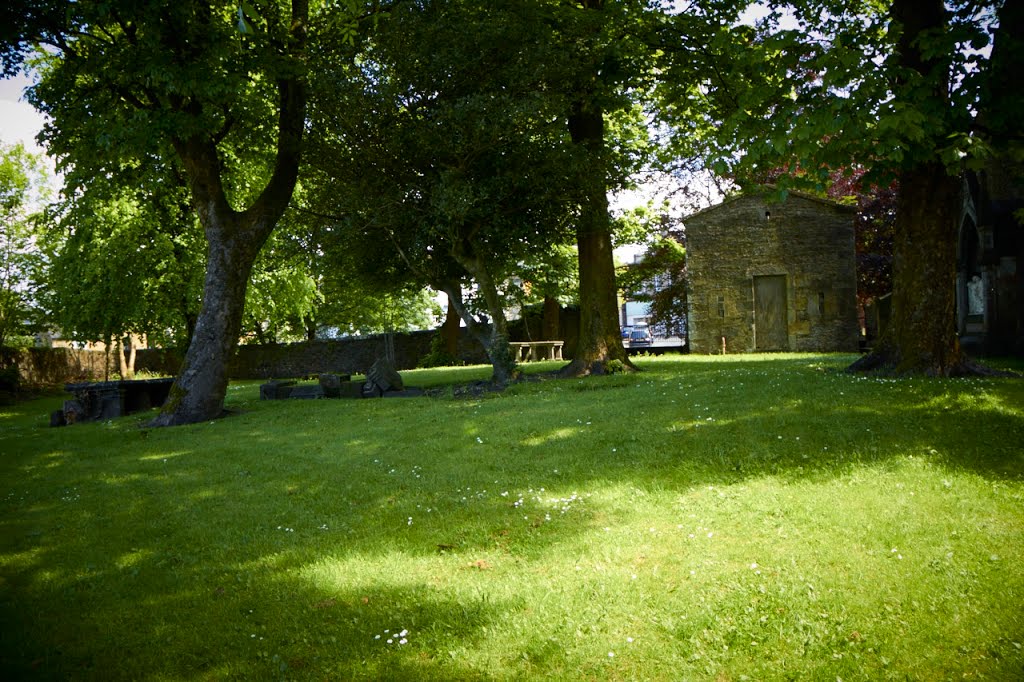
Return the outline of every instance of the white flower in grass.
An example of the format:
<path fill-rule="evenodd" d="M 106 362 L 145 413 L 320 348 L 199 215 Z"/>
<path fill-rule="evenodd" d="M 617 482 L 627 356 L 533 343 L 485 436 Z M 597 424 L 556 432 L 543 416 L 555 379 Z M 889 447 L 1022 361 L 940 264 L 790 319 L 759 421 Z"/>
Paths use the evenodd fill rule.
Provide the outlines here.
<path fill-rule="evenodd" d="M 615 654 L 613 651 L 609 651 L 608 653 L 608 657 L 611 658 L 612 658 L 616 655 Z"/>

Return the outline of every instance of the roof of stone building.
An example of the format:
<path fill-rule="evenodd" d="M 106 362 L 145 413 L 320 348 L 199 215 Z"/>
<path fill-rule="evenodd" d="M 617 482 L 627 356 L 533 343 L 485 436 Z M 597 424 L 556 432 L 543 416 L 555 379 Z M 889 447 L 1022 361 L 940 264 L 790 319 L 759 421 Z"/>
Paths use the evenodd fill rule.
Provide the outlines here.
<path fill-rule="evenodd" d="M 691 214 L 683 219 L 684 225 L 687 220 L 713 212 L 723 207 L 741 200 L 756 199 L 768 200 L 768 203 L 781 203 L 786 200 L 774 200 L 768 199 L 777 188 L 773 185 L 765 185 L 753 190 L 749 190 L 728 198 L 719 203 Z M 854 214 L 857 210 L 855 205 L 844 204 L 831 199 L 820 197 L 810 193 L 794 190 L 787 190 L 787 196 L 815 202 L 827 207 Z"/>

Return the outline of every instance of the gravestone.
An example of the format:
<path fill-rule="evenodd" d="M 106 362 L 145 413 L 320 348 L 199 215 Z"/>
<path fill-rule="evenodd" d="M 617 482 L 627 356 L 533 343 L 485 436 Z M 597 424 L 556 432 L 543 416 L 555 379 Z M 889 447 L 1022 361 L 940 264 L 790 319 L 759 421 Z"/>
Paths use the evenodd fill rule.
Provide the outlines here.
<path fill-rule="evenodd" d="M 361 382 L 347 380 L 342 382 L 341 383 L 339 389 L 339 397 L 358 399 L 363 397 L 362 390 L 363 386 Z"/>
<path fill-rule="evenodd" d="M 272 380 L 260 386 L 260 400 L 275 400 L 288 398 L 291 394 L 296 381 L 284 381 Z"/>
<path fill-rule="evenodd" d="M 341 389 L 342 383 L 350 381 L 350 375 L 342 375 L 327 373 L 319 374 L 319 383 L 323 392 L 323 396 L 327 398 L 337 398 L 341 397 Z"/>
<path fill-rule="evenodd" d="M 366 374 L 367 380 L 364 386 L 363 394 L 370 396 L 380 396 L 389 391 L 401 391 L 404 387 L 401 377 L 392 364 L 386 358 L 378 358 Z"/>
<path fill-rule="evenodd" d="M 325 397 L 324 389 L 319 385 L 304 385 L 292 388 L 288 397 L 291 399 L 319 399 Z"/>
<path fill-rule="evenodd" d="M 74 400 L 65 401 L 62 411 L 63 420 L 51 414 L 51 424 L 56 425 L 67 425 L 82 421 L 91 421 L 115 418 L 161 405 L 166 401 L 174 381 L 172 378 L 71 383 L 65 385 L 65 389 L 74 395 Z"/>

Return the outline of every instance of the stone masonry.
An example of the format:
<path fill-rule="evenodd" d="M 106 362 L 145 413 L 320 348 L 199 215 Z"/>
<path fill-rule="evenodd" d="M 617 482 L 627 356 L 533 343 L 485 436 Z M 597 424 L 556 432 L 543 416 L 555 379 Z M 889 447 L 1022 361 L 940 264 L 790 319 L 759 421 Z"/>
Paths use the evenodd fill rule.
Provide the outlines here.
<path fill-rule="evenodd" d="M 770 202 L 766 195 L 745 194 L 685 218 L 689 284 L 689 340 L 692 353 L 716 353 L 727 352 L 796 351 L 857 351 L 859 338 L 856 304 L 856 267 L 854 233 L 854 208 L 792 191 L 783 202 Z"/>

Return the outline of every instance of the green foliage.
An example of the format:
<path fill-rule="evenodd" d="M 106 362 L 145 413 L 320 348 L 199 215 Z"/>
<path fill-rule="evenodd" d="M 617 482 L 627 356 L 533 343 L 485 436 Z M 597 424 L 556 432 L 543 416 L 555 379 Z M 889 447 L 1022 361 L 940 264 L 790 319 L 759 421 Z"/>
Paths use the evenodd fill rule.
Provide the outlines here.
<path fill-rule="evenodd" d="M 629 264 L 619 270 L 619 282 L 626 299 L 650 303 L 651 324 L 672 335 L 685 333 L 688 297 L 685 249 L 676 238 L 666 233 L 650 245 L 639 262 Z"/>
<path fill-rule="evenodd" d="M 199 310 L 204 264 L 203 237 L 184 188 L 174 183 L 173 174 L 164 169 L 164 173 L 139 174 L 133 188 L 124 175 L 91 182 L 89 188 L 56 207 L 42 242 L 47 258 L 45 302 L 52 318 L 65 336 L 84 341 L 103 341 L 132 333 L 150 335 L 152 342 L 186 345 Z"/>
<path fill-rule="evenodd" d="M 643 372 L 574 380 L 526 382 L 500 394 L 455 399 L 259 401 L 257 381 L 231 385 L 227 404 L 234 416 L 172 430 L 140 429 L 146 415 L 59 429 L 48 428 L 46 414 L 60 406 L 60 396 L 0 410 L 0 476 L 7 483 L 0 538 L 0 572 L 7 590 L 0 616 L 8 626 L 0 643 L 5 679 L 188 679 L 198 675 L 237 679 L 643 679 L 1015 679 L 1022 665 L 1019 606 L 1024 597 L 1021 497 L 1024 493 L 1024 385 L 1018 380 L 881 380 L 842 373 L 849 355 L 642 358 Z M 409 385 L 463 384 L 487 378 L 487 366 L 402 372 Z"/>
<path fill-rule="evenodd" d="M 17 393 L 21 384 L 19 369 L 16 363 L 0 369 L 0 394 L 6 393 L 11 394 Z"/>
<path fill-rule="evenodd" d="M 25 335 L 37 329 L 41 322 L 36 291 L 39 283 L 42 260 L 35 243 L 40 211 L 48 193 L 47 179 L 41 159 L 25 150 L 22 144 L 10 145 L 0 143 L 0 347 L 10 344 L 12 338 Z"/>
<path fill-rule="evenodd" d="M 270 343 L 302 340 L 307 336 L 304 323 L 316 305 L 320 295 L 312 278 L 305 270 L 288 263 L 275 262 L 272 252 L 264 252 L 254 269 L 246 293 L 246 303 L 243 321 L 243 334 L 251 334 L 253 339 L 260 343 Z"/>
<path fill-rule="evenodd" d="M 998 3 L 952 3 L 945 28 L 923 30 L 913 43 L 936 68 L 913 68 L 899 59 L 901 35 L 919 29 L 896 16 L 902 3 L 850 2 L 796 2 L 775 3 L 754 26 L 734 24 L 705 35 L 705 53 L 712 63 L 689 59 L 694 52 L 677 48 L 665 52 L 667 78 L 658 84 L 663 101 L 659 114 L 674 130 L 674 155 L 695 151 L 706 155 L 717 173 L 740 179 L 756 178 L 778 165 L 815 170 L 780 178 L 785 185 L 819 191 L 826 190 L 830 170 L 867 171 L 867 182 L 887 186 L 900 171 L 938 158 L 954 173 L 962 169 L 964 157 L 984 159 L 989 154 L 985 136 L 976 135 L 977 104 L 990 86 L 988 53 L 973 46 L 988 44 Z M 670 31 L 683 32 L 696 25 L 692 17 L 681 14 L 667 24 Z M 707 66 L 702 77 L 683 77 Z M 917 12 L 909 3 L 908 17 Z"/>
<path fill-rule="evenodd" d="M 313 162 L 326 177 L 318 184 L 320 212 L 348 216 L 342 227 L 348 249 L 355 248 L 361 256 L 361 266 L 377 279 L 439 285 L 448 280 L 478 276 L 468 270 L 483 268 L 494 282 L 506 280 L 517 263 L 546 252 L 551 244 L 566 240 L 571 200 L 566 179 L 577 171 L 558 116 L 564 104 L 548 88 L 556 49 L 543 41 L 545 28 L 535 11 L 521 12 L 511 3 L 497 3 L 485 10 L 470 3 L 447 2 L 426 13 L 413 3 L 398 3 L 359 51 L 360 69 L 352 69 L 345 51 L 326 44 L 314 85 L 324 98 L 316 110 Z"/>
<path fill-rule="evenodd" d="M 460 358 L 447 352 L 442 335 L 440 331 L 432 338 L 429 352 L 420 358 L 418 367 L 425 368 L 460 366 L 465 364 Z"/>
<path fill-rule="evenodd" d="M 605 369 L 606 373 L 611 375 L 624 373 L 626 368 L 624 363 L 618 359 L 610 359 L 605 364 Z"/>

